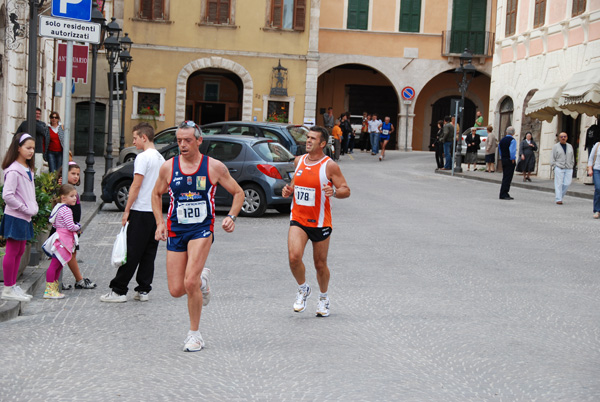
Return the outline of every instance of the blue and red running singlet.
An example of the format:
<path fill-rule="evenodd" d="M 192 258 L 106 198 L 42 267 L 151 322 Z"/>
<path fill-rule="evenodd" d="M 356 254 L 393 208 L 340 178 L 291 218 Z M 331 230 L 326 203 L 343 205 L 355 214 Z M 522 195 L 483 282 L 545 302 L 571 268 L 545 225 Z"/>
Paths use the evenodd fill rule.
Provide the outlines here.
<path fill-rule="evenodd" d="M 194 173 L 187 175 L 181 171 L 179 163 L 179 156 L 173 158 L 172 167 L 172 175 L 168 190 L 170 198 L 170 202 L 167 219 L 168 237 L 174 237 L 178 234 L 190 231 L 209 230 L 214 233 L 214 197 L 217 186 L 212 183 L 209 176 L 209 157 L 202 154 L 202 158 L 198 170 Z"/>

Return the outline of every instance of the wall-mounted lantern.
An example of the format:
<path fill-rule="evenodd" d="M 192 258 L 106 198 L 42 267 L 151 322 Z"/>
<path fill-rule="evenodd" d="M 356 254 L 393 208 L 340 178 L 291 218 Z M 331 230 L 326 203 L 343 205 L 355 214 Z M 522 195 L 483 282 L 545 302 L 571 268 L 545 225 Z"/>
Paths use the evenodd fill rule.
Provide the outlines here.
<path fill-rule="evenodd" d="M 280 59 L 278 65 L 272 69 L 271 80 L 271 85 L 270 96 L 288 96 L 287 92 L 288 70 L 287 68 L 281 66 Z"/>

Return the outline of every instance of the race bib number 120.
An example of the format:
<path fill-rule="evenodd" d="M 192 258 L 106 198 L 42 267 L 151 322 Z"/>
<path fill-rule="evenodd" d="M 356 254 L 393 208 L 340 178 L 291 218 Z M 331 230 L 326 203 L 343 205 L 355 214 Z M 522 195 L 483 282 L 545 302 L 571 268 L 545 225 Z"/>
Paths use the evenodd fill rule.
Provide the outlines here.
<path fill-rule="evenodd" d="M 183 224 L 189 224 L 200 223 L 204 221 L 207 216 L 207 212 L 206 201 L 197 201 L 195 202 L 190 202 L 180 203 L 177 208 L 177 215 L 178 223 Z"/>
<path fill-rule="evenodd" d="M 299 186 L 295 186 L 294 189 L 296 204 L 304 206 L 315 206 L 315 196 L 316 192 L 314 188 L 310 188 Z"/>

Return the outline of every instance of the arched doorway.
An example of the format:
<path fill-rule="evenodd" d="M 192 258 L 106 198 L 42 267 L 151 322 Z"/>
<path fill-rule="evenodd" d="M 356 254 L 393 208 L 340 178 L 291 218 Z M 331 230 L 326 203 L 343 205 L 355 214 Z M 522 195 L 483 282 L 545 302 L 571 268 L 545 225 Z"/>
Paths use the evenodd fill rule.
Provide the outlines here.
<path fill-rule="evenodd" d="M 437 126 L 437 122 L 444 119 L 445 116 L 454 116 L 455 112 L 455 104 L 461 100 L 460 96 L 447 96 L 437 100 L 432 106 L 432 112 L 430 136 L 430 144 L 432 143 L 431 140 L 436 138 L 438 130 Z M 465 98 L 464 115 L 464 120 L 463 127 L 460 127 L 462 133 L 463 132 L 474 125 L 475 121 L 476 104 L 467 98 Z"/>
<path fill-rule="evenodd" d="M 195 72 L 190 75 L 187 81 L 186 94 L 186 111 L 185 116 L 186 120 L 192 120 L 200 124 L 206 124 L 220 121 L 237 120 L 241 120 L 242 116 L 242 104 L 243 84 L 241 79 L 234 73 L 226 70 L 215 68 L 207 68 Z"/>
<path fill-rule="evenodd" d="M 336 118 L 346 111 L 350 112 L 352 116 L 362 116 L 363 112 L 372 113 L 377 113 L 382 122 L 385 116 L 389 116 L 392 123 L 396 128 L 395 135 L 392 135 L 387 146 L 388 149 L 398 149 L 398 121 L 399 105 L 398 96 L 394 87 L 386 76 L 373 68 L 360 64 L 344 64 L 330 69 L 319 76 L 317 87 L 317 124 L 323 125 L 323 115 L 328 107 L 332 107 Z M 358 127 L 359 117 L 351 119 L 356 132 L 360 132 Z"/>
<path fill-rule="evenodd" d="M 514 106 L 512 98 L 506 96 L 501 103 L 499 112 L 500 118 L 499 124 L 498 131 L 499 140 L 505 136 L 505 132 L 506 128 L 512 125 L 513 117 Z"/>

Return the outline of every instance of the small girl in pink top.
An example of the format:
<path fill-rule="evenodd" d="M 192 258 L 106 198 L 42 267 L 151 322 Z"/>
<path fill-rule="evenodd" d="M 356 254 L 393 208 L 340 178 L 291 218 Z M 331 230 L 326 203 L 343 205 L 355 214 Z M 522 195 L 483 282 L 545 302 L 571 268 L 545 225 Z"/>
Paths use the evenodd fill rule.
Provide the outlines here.
<path fill-rule="evenodd" d="M 60 203 L 56 204 L 50 216 L 50 221 L 53 225 L 56 231 L 44 244 L 44 249 L 48 254 L 52 255 L 52 260 L 46 274 L 47 283 L 45 292 L 43 297 L 47 299 L 60 299 L 64 298 L 64 294 L 60 293 L 58 288 L 59 284 L 58 280 L 63 267 L 71 260 L 73 253 L 78 242 L 77 232 L 81 229 L 80 225 L 74 222 L 72 210 L 67 206 L 76 204 L 77 200 L 77 192 L 74 186 L 70 184 L 63 184 L 59 190 Z"/>

